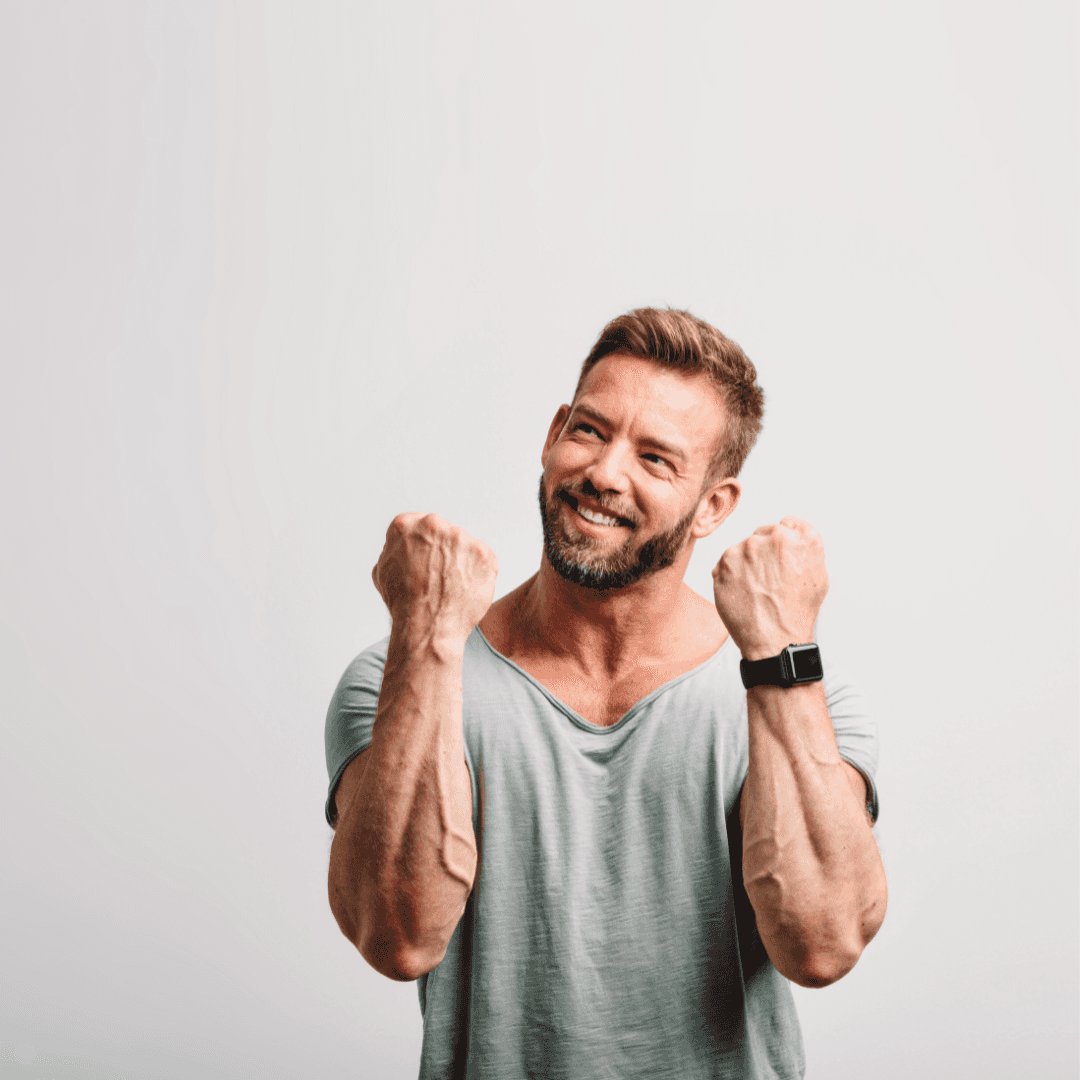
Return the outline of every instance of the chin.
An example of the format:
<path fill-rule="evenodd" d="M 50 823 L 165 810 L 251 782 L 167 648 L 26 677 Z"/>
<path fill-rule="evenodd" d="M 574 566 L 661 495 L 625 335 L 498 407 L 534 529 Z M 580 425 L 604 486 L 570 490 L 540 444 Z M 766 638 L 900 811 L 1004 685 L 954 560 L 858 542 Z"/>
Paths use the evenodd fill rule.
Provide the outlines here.
<path fill-rule="evenodd" d="M 639 538 L 636 528 L 621 540 L 614 532 L 609 541 L 601 535 L 580 531 L 576 526 L 578 515 L 565 501 L 554 494 L 548 497 L 542 475 L 539 487 L 539 499 L 546 558 L 559 576 L 573 584 L 603 592 L 620 589 L 671 565 L 684 548 L 696 508 L 671 529 L 643 540 Z"/>

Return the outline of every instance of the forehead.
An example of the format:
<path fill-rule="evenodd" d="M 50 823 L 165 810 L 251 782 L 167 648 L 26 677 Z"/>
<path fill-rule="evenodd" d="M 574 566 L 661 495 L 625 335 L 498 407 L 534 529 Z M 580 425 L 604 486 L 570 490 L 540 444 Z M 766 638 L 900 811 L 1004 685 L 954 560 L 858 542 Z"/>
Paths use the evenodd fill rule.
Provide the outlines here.
<path fill-rule="evenodd" d="M 690 452 L 700 446 L 710 455 L 723 421 L 723 403 L 717 390 L 703 374 L 686 372 L 647 360 L 622 354 L 612 354 L 597 362 L 589 371 L 574 404 L 574 409 L 594 407 L 619 426 L 635 429 L 636 434 L 661 438 L 668 442 L 676 442 Z"/>

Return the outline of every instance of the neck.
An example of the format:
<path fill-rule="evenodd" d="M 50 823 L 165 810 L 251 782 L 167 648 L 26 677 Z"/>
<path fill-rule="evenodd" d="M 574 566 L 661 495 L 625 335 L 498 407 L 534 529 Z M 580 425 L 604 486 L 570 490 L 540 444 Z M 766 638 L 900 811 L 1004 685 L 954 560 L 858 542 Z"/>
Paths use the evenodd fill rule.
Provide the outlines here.
<path fill-rule="evenodd" d="M 624 588 L 603 592 L 572 584 L 557 574 L 544 556 L 539 572 L 519 590 L 515 633 L 543 645 L 544 650 L 573 659 L 584 669 L 603 669 L 610 673 L 666 652 L 665 646 L 684 638 L 688 625 L 689 606 L 696 595 L 682 582 L 693 545 L 689 546 L 671 565 Z"/>

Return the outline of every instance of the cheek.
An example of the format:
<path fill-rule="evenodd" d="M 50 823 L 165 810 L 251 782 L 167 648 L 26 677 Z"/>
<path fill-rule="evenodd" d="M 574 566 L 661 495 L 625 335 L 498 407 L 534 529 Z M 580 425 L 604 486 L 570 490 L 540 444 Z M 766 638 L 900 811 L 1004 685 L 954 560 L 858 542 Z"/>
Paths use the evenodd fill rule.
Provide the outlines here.
<path fill-rule="evenodd" d="M 695 502 L 688 507 L 679 493 L 674 491 L 667 485 L 658 485 L 662 490 L 653 490 L 651 504 L 657 516 L 667 522 L 669 527 L 676 523 L 681 523 L 689 516 L 695 515 L 699 504 Z"/>
<path fill-rule="evenodd" d="M 556 442 L 548 453 L 545 468 L 545 473 L 566 473 L 585 468 L 591 462 L 592 457 L 587 447 L 578 444 L 567 442 Z"/>

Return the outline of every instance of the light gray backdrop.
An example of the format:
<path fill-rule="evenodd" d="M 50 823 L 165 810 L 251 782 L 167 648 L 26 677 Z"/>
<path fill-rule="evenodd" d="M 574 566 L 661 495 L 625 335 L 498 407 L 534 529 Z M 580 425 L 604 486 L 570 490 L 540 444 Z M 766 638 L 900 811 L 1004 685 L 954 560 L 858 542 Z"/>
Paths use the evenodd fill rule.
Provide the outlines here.
<path fill-rule="evenodd" d="M 742 507 L 695 555 L 689 580 L 708 596 L 710 568 L 729 543 L 789 513 L 823 531 L 833 583 L 819 636 L 860 678 L 879 714 L 883 745 L 881 843 L 892 892 L 886 925 L 853 973 L 832 989 L 799 993 L 812 1080 L 1077 1076 L 1077 742 L 1075 462 L 1078 245 L 1077 4 L 1025 2 L 327 4 L 26 2 L 0 4 L 0 434 L 3 915 L 0 925 L 0 1072 L 4 1077 L 411 1078 L 421 1035 L 415 989 L 376 976 L 338 933 L 326 905 L 322 717 L 341 669 L 388 626 L 368 574 L 397 511 L 436 510 L 490 543 L 501 561 L 500 594 L 535 571 L 541 546 L 534 492 L 545 429 L 604 321 L 641 303 L 688 307 L 737 338 L 756 362 L 768 396 L 765 432 L 747 465 Z"/>

